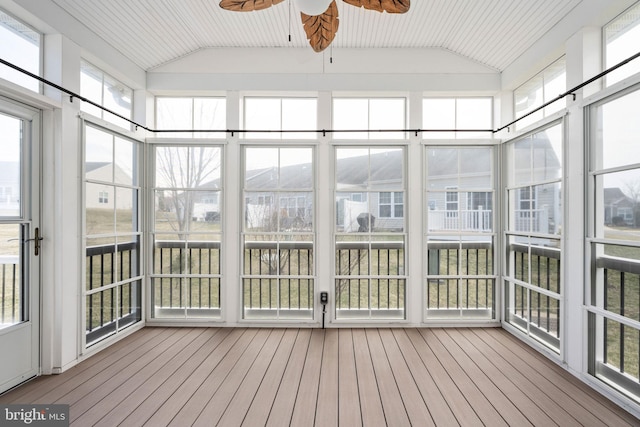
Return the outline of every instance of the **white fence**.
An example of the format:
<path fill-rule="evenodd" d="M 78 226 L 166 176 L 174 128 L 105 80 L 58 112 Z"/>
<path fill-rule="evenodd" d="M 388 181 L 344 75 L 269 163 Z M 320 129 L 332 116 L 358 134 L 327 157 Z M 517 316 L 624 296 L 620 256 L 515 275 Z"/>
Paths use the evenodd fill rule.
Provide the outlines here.
<path fill-rule="evenodd" d="M 448 230 L 463 231 L 492 232 L 493 228 L 493 216 L 491 210 L 479 210 L 430 210 L 428 216 L 428 226 L 430 231 L 444 231 Z"/>

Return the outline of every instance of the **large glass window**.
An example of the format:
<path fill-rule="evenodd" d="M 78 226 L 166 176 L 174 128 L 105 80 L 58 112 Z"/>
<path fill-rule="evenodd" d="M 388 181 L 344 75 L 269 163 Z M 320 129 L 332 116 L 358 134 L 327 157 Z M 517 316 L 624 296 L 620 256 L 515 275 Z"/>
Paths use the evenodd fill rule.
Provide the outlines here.
<path fill-rule="evenodd" d="M 507 253 L 507 274 L 505 278 L 505 320 L 528 336 L 542 343 L 556 352 L 560 352 L 562 296 L 561 275 L 561 236 L 563 212 L 562 193 L 563 135 L 563 124 L 555 124 L 546 128 L 509 143 L 506 147 L 508 164 L 507 187 L 506 191 L 508 211 L 506 231 Z"/>
<path fill-rule="evenodd" d="M 314 148 L 308 147 L 245 146 L 244 151 L 243 196 L 244 208 L 242 275 L 242 297 L 245 319 L 271 319 L 276 320 L 313 319 L 314 295 L 314 196 Z"/>
<path fill-rule="evenodd" d="M 81 85 L 80 94 L 85 98 L 119 115 L 128 119 L 132 119 L 132 100 L 133 90 L 117 80 L 86 61 L 81 61 Z M 131 124 L 123 119 L 84 101 L 81 105 L 81 110 L 92 115 L 124 128 L 129 129 Z"/>
<path fill-rule="evenodd" d="M 155 168 L 153 190 L 154 209 L 153 232 L 154 243 L 153 252 L 153 269 L 151 275 L 151 284 L 154 318 L 192 319 L 207 318 L 219 318 L 221 314 L 220 292 L 221 288 L 222 220 L 222 148 L 217 146 L 179 145 L 156 145 L 154 163 Z"/>
<path fill-rule="evenodd" d="M 347 98 L 335 97 L 333 101 L 332 119 L 334 132 L 332 136 L 335 139 L 401 139 L 405 138 L 404 132 L 392 132 L 392 130 L 406 129 L 406 98 Z M 383 132 L 367 132 L 367 130 L 383 130 Z M 364 132 L 339 132 L 342 131 L 360 131 Z"/>
<path fill-rule="evenodd" d="M 86 345 L 89 346 L 141 320 L 141 299 L 142 274 L 140 249 L 141 245 L 140 202 L 140 143 L 88 124 L 84 128 L 85 154 L 84 170 L 85 174 L 84 186 L 86 274 L 84 292 L 86 303 L 85 309 Z"/>
<path fill-rule="evenodd" d="M 589 293 L 589 372 L 640 402 L 640 163 L 640 148 L 637 136 L 640 132 L 640 124 L 636 118 L 637 106 L 640 102 L 640 91 L 637 86 L 634 91 L 629 91 L 604 100 L 590 107 L 590 159 L 589 190 L 592 215 L 588 243 L 591 255 L 591 289 Z"/>
<path fill-rule="evenodd" d="M 635 5 L 623 13 L 604 27 L 605 61 L 605 68 L 609 68 L 625 60 L 638 52 L 638 40 L 640 40 L 640 3 L 636 3 Z M 611 85 L 640 72 L 640 59 L 636 59 L 612 72 L 605 77 L 607 85 Z"/>
<path fill-rule="evenodd" d="M 335 151 L 336 172 L 335 181 L 336 220 L 335 231 L 335 315 L 337 319 L 405 319 L 406 273 L 405 244 L 406 240 L 405 211 L 405 164 L 406 150 L 401 147 L 360 148 L 356 147 L 337 147 Z"/>
<path fill-rule="evenodd" d="M 244 129 L 251 130 L 261 130 L 274 132 L 246 132 L 243 137 L 257 139 L 314 139 L 318 137 L 317 132 L 289 132 L 297 130 L 313 131 L 317 130 L 317 98 L 281 98 L 259 97 L 244 97 Z M 277 132 L 281 130 L 288 132 Z"/>
<path fill-rule="evenodd" d="M 156 97 L 156 130 L 171 130 L 172 132 L 157 132 L 153 135 L 160 137 L 175 138 L 225 138 L 226 134 L 222 132 L 173 132 L 184 130 L 226 130 L 226 99 L 222 97 Z"/>
<path fill-rule="evenodd" d="M 494 147 L 426 147 L 426 204 L 425 208 L 428 232 L 425 237 L 427 252 L 427 270 L 425 300 L 426 318 L 431 319 L 445 318 L 486 319 L 495 319 L 495 292 L 496 274 L 494 266 L 494 244 L 495 238 L 494 217 Z"/>
<path fill-rule="evenodd" d="M 435 130 L 451 129 L 466 130 L 493 130 L 493 99 L 489 97 L 480 97 L 476 98 L 423 98 L 423 129 L 430 130 L 422 134 L 425 139 L 452 139 L 475 138 L 489 138 L 493 137 L 493 132 L 431 132 Z"/>
<path fill-rule="evenodd" d="M 0 45 L 0 58 L 5 60 L 38 76 L 41 74 L 41 34 L 25 24 L 0 10 L 0 39 L 2 42 Z M 0 65 L 0 78 L 10 81 L 38 93 L 40 89 L 40 84 L 37 80 L 27 76 L 20 72 L 4 65 Z"/>
<path fill-rule="evenodd" d="M 20 242 L 25 239 L 24 233 L 28 232 L 27 224 L 18 221 L 23 218 L 28 218 L 28 204 L 23 203 L 23 195 L 27 195 L 23 188 L 27 186 L 22 176 L 25 159 L 23 152 L 27 151 L 25 121 L 17 117 L 0 113 L 0 128 L 3 134 L 1 145 L 3 158 L 0 164 L 2 171 L 2 178 L 0 182 L 0 232 L 2 237 L 0 241 L 0 329 L 28 320 L 29 306 L 26 290 L 29 286 L 25 279 L 28 275 L 24 275 L 27 261 L 22 253 L 24 249 Z"/>
<path fill-rule="evenodd" d="M 564 56 L 553 63 L 514 91 L 515 117 L 519 118 L 540 107 L 566 91 L 566 62 Z M 566 103 L 565 99 L 561 99 L 524 118 L 516 123 L 516 129 L 522 129 L 566 107 Z"/>

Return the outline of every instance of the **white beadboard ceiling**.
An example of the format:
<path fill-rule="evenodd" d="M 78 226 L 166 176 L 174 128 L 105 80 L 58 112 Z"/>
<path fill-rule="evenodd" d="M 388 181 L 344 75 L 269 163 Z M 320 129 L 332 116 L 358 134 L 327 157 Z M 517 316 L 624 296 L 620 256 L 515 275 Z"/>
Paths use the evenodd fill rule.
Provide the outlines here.
<path fill-rule="evenodd" d="M 219 0 L 50 0 L 61 8 L 143 69 L 149 70 L 204 48 L 308 47 L 295 0 L 287 0 L 268 9 L 254 12 L 231 12 L 219 8 Z M 357 8 L 340 0 L 336 0 L 339 11 L 339 29 L 332 48 L 442 48 L 502 72 L 522 53 L 569 14 L 583 0 L 412 0 L 409 13 L 396 15 Z"/>

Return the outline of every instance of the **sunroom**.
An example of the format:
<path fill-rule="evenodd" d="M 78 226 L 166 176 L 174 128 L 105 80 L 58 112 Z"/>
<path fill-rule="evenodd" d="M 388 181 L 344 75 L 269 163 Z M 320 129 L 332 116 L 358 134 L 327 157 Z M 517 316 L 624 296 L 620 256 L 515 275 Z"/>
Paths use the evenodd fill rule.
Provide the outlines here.
<path fill-rule="evenodd" d="M 63 379 L 129 347 L 132 355 L 173 341 L 241 335 L 275 349 L 294 334 L 308 338 L 307 359 L 315 348 L 330 355 L 315 361 L 326 367 L 343 347 L 353 348 L 356 366 L 359 346 L 368 343 L 374 376 L 354 376 L 382 391 L 392 382 L 411 422 L 410 400 L 399 385 L 405 376 L 392 362 L 402 358 L 408 369 L 428 352 L 457 361 L 449 375 L 465 365 L 452 349 L 475 343 L 486 359 L 539 360 L 575 379 L 586 395 L 605 401 L 630 425 L 640 416 L 640 130 L 636 119 L 640 97 L 640 3 L 632 0 L 542 0 L 526 3 L 497 0 L 485 3 L 429 1 L 328 1 L 340 18 L 337 33 L 321 48 L 308 41 L 299 19 L 305 1 L 286 0 L 243 14 L 203 1 L 0 0 L 0 342 L 0 404 L 67 403 L 61 395 L 49 401 L 36 391 L 48 377 L 61 386 Z M 85 396 L 70 406 L 72 424 L 109 423 L 107 408 L 99 418 Z M 423 366 L 410 375 L 435 424 L 440 424 L 429 405 Z M 144 419 L 122 417 L 122 423 L 181 423 L 176 413 Z M 209 413 L 220 393 L 212 395 L 209 406 L 197 407 L 197 392 L 182 407 Z M 322 424 L 322 374 L 316 392 L 314 424 Z M 488 378 L 511 367 L 477 365 Z M 393 426 L 392 407 L 381 396 L 385 423 Z M 259 393 L 255 389 L 242 413 L 251 414 Z M 519 412 L 533 424 L 541 423 L 512 399 Z M 519 420 L 495 404 L 507 425 Z M 471 423 L 448 402 L 457 423 Z M 361 389 L 359 422 L 367 425 Z M 342 379 L 342 361 L 328 374 Z M 219 403 L 229 415 L 238 402 Z M 379 350 L 391 366 L 376 363 Z M 233 422 L 220 412 L 217 423 Z M 390 13 L 405 4 L 406 13 Z M 296 394 L 304 397 L 303 379 Z"/>

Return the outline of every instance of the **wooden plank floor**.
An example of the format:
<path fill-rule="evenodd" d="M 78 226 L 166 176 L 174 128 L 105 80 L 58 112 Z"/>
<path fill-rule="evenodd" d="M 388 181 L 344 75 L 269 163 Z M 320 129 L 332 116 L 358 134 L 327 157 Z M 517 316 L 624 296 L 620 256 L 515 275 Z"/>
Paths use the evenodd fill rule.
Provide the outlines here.
<path fill-rule="evenodd" d="M 0 403 L 70 404 L 71 425 L 76 426 L 225 426 L 439 426 L 466 425 L 505 426 L 623 426 L 640 425 L 640 421 L 606 399 L 502 329 L 268 329 L 246 328 L 145 328 L 88 359 L 61 375 L 40 377 L 0 397 Z"/>

